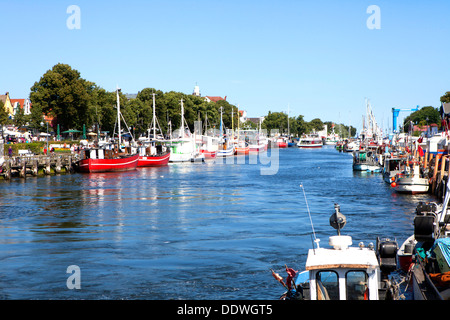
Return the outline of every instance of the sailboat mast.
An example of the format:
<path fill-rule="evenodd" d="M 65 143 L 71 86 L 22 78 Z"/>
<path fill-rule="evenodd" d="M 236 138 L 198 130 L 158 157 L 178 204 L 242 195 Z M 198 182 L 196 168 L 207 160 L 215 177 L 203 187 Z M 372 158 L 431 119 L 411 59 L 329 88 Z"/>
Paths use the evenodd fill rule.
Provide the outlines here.
<path fill-rule="evenodd" d="M 121 131 L 120 108 L 120 103 L 119 94 L 120 88 L 118 88 L 116 89 L 117 107 L 117 112 L 118 130 L 118 141 L 119 147 L 120 149 L 121 139 Z"/>
<path fill-rule="evenodd" d="M 222 115 L 223 107 L 220 107 L 221 114 L 220 125 L 220 136 L 224 137 L 223 136 L 223 120 Z"/>
<path fill-rule="evenodd" d="M 181 137 L 184 138 L 184 112 L 183 99 L 181 99 L 181 125 L 180 129 Z"/>
<path fill-rule="evenodd" d="M 157 94 L 153 93 L 152 92 L 153 98 L 153 139 L 156 140 L 156 119 L 155 102 L 155 95 Z"/>

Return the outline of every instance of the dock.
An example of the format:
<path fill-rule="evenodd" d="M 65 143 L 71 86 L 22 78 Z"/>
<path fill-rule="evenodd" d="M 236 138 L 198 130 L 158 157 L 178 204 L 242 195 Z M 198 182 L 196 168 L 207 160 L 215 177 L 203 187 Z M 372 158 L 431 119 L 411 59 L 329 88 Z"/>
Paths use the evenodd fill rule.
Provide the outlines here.
<path fill-rule="evenodd" d="M 10 157 L 6 156 L 4 161 L 0 168 L 0 179 L 10 180 L 13 177 L 25 178 L 28 176 L 51 175 L 56 174 L 74 173 L 74 164 L 77 160 L 76 156 L 72 154 L 52 154 L 50 155 L 40 155 L 14 156 Z"/>

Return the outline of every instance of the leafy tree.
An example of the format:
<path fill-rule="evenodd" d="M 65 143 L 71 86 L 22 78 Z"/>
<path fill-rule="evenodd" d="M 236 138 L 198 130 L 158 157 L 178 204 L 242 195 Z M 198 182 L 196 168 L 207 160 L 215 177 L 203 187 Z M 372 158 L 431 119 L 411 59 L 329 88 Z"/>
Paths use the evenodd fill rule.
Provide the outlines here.
<path fill-rule="evenodd" d="M 323 130 L 324 126 L 324 124 L 320 119 L 316 118 L 309 122 L 310 126 L 316 131 L 319 131 Z"/>
<path fill-rule="evenodd" d="M 30 98 L 33 103 L 33 108 L 40 108 L 44 114 L 55 117 L 54 125 L 59 124 L 63 130 L 74 128 L 81 129 L 84 124 L 91 125 L 91 118 L 89 112 L 95 85 L 91 82 L 87 81 L 81 77 L 78 71 L 65 64 L 57 63 L 52 69 L 47 71 L 31 88 Z"/>
<path fill-rule="evenodd" d="M 8 124 L 9 122 L 8 112 L 6 111 L 4 107 L 4 104 L 1 100 L 0 102 L 0 128 L 3 125 Z"/>
<path fill-rule="evenodd" d="M 414 112 L 405 118 L 404 123 L 404 129 L 407 133 L 410 129 L 410 125 L 411 121 L 414 125 L 421 125 L 421 126 L 434 123 L 439 124 L 440 124 L 440 114 L 438 109 L 431 106 L 425 106 L 419 110 Z"/>
<path fill-rule="evenodd" d="M 444 95 L 440 97 L 440 101 L 444 103 L 450 103 L 450 91 L 447 91 Z"/>

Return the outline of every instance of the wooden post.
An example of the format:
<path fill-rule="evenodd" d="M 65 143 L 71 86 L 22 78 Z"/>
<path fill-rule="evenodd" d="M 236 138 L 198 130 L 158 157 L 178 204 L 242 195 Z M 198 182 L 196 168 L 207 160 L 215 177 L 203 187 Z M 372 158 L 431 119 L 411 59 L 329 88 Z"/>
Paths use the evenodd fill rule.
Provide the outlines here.
<path fill-rule="evenodd" d="M 50 158 L 48 157 L 46 157 L 45 161 L 44 170 L 44 174 L 50 175 L 49 174 L 51 173 L 50 166 Z"/>
<path fill-rule="evenodd" d="M 436 185 L 436 177 L 438 169 L 439 163 L 440 154 L 436 154 L 435 158 L 434 171 L 432 181 L 432 192 L 434 193 Z"/>
<path fill-rule="evenodd" d="M 10 180 L 11 178 L 11 159 L 9 158 L 5 163 L 5 174 L 4 176 L 5 180 Z"/>
<path fill-rule="evenodd" d="M 19 171 L 19 176 L 22 178 L 26 178 L 26 162 L 23 158 L 22 168 Z"/>
<path fill-rule="evenodd" d="M 423 165 L 425 169 L 427 167 L 428 163 L 428 155 L 429 157 L 428 150 L 425 154 L 424 161 L 424 165 Z"/>
<path fill-rule="evenodd" d="M 55 169 L 56 173 L 61 173 L 61 158 L 59 157 L 57 157 L 56 161 L 56 165 Z"/>
<path fill-rule="evenodd" d="M 37 176 L 38 174 L 38 160 L 34 159 L 33 161 L 32 168 L 32 174 L 33 176 Z"/>

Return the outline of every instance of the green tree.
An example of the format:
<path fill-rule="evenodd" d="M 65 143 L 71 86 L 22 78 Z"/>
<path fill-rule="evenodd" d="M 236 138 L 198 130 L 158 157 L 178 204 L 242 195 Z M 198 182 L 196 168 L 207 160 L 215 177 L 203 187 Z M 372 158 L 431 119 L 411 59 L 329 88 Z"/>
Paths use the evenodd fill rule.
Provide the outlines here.
<path fill-rule="evenodd" d="M 315 118 L 309 122 L 309 124 L 313 130 L 318 131 L 319 131 L 323 130 L 324 126 L 324 124 L 319 118 Z"/>
<path fill-rule="evenodd" d="M 37 107 L 41 109 L 44 114 L 55 117 L 54 125 L 60 124 L 62 130 L 73 128 L 81 129 L 84 124 L 91 125 L 92 117 L 89 113 L 95 86 L 92 82 L 87 81 L 81 77 L 79 72 L 68 65 L 59 63 L 45 73 L 31 88 L 30 98 L 33 104 L 33 108 Z"/>
<path fill-rule="evenodd" d="M 450 91 L 447 91 L 444 95 L 440 97 L 440 101 L 444 103 L 450 103 Z"/>
<path fill-rule="evenodd" d="M 411 122 L 415 125 L 425 125 L 435 123 L 439 125 L 440 123 L 440 114 L 438 109 L 431 106 L 425 106 L 419 110 L 414 112 L 405 118 L 405 119 L 403 123 L 405 132 L 407 132 L 410 130 L 410 126 Z"/>
<path fill-rule="evenodd" d="M 0 126 L 4 125 L 9 123 L 9 119 L 8 114 L 4 107 L 4 104 L 1 100 L 0 103 Z"/>

